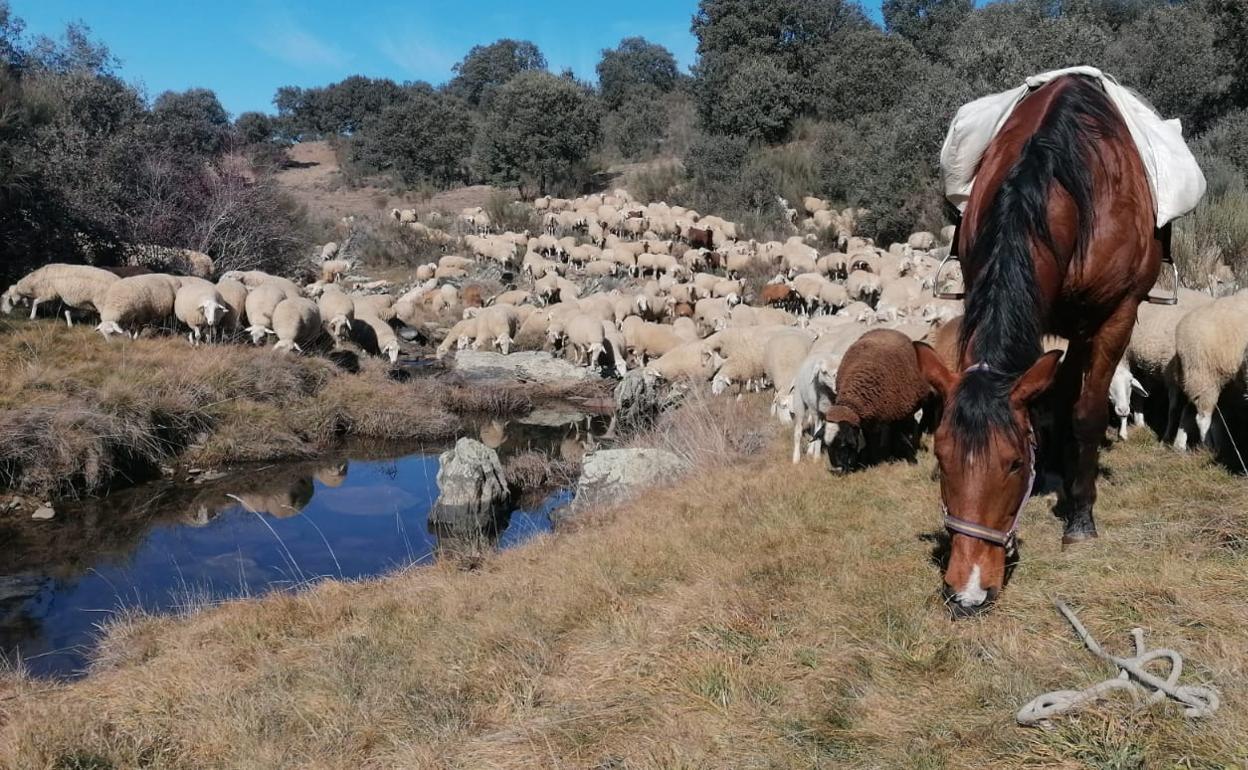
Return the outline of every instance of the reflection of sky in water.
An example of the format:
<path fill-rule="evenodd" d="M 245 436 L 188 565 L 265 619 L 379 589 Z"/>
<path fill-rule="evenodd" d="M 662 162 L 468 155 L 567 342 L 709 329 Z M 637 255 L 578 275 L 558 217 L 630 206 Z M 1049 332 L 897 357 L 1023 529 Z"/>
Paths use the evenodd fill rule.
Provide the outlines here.
<path fill-rule="evenodd" d="M 140 606 L 152 612 L 168 612 L 196 597 L 222 598 L 260 594 L 274 587 L 292 586 L 322 577 L 361 578 L 433 559 L 438 539 L 426 528 L 427 511 L 437 497 L 437 455 L 412 455 L 395 460 L 351 462 L 344 478 L 331 467 L 310 477 L 282 478 L 280 467 L 274 469 L 273 489 L 238 496 L 248 507 L 273 513 L 252 513 L 241 503 L 229 501 L 214 518 L 210 506 L 179 510 L 174 516 L 158 510 L 135 546 L 120 557 L 103 557 L 87 569 L 64 570 L 75 577 L 62 580 L 27 574 L 0 577 L 0 650 L 11 656 L 16 647 L 34 674 L 66 675 L 82 668 L 96 625 L 120 606 Z M 551 528 L 550 511 L 570 498 L 566 492 L 550 496 L 536 511 L 516 511 L 498 540 L 501 547 L 514 545 Z"/>

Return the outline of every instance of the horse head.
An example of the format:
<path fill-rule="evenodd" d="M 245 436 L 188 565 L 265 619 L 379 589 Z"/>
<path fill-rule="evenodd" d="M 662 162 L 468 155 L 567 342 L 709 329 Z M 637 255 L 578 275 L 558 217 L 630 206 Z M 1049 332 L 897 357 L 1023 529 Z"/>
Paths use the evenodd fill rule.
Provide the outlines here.
<path fill-rule="evenodd" d="M 916 353 L 923 376 L 943 401 L 942 418 L 934 436 L 934 451 L 939 467 L 942 505 L 951 539 L 948 563 L 944 569 L 942 592 L 955 618 L 987 609 L 1005 584 L 1007 554 L 1013 550 L 1018 518 L 1029 497 L 1034 480 L 1036 451 L 1028 406 L 1053 383 L 1061 355 L 1059 350 L 1044 354 L 1021 376 L 1013 378 L 984 364 L 974 364 L 959 373 L 949 370 L 932 347 L 916 342 Z"/>

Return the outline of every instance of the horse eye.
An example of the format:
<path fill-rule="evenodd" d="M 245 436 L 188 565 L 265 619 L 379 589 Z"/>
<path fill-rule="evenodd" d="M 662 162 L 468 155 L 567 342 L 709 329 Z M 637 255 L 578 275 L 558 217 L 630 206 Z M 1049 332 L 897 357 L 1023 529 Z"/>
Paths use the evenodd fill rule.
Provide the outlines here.
<path fill-rule="evenodd" d="M 1010 466 L 1010 473 L 1013 474 L 1019 472 L 1022 468 L 1023 463 L 1021 459 L 1015 459 Z"/>

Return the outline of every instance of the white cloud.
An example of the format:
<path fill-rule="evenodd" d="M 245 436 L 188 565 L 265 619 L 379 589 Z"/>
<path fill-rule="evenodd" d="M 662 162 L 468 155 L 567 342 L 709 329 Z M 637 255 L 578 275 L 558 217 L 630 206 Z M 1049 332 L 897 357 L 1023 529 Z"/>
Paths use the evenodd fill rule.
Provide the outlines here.
<path fill-rule="evenodd" d="M 319 38 L 311 32 L 288 21 L 268 25 L 266 33 L 252 40 L 258 48 L 274 58 L 294 66 L 306 68 L 331 68 L 342 67 L 348 60 L 348 56 L 335 46 Z"/>
<path fill-rule="evenodd" d="M 430 80 L 436 83 L 449 78 L 452 74 L 452 67 L 461 58 L 442 47 L 424 40 L 422 35 L 410 31 L 401 33 L 385 33 L 377 41 L 378 48 L 385 57 L 407 74 L 415 78 Z"/>

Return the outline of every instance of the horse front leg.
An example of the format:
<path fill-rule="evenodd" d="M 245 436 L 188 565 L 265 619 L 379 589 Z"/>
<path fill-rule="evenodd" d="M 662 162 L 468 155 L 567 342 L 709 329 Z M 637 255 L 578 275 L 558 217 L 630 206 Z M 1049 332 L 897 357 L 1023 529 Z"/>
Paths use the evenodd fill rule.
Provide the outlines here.
<path fill-rule="evenodd" d="M 1103 326 L 1088 344 L 1077 345 L 1072 343 L 1070 352 L 1078 351 L 1076 361 L 1082 364 L 1082 383 L 1070 417 L 1070 438 L 1074 449 L 1065 479 L 1065 499 L 1062 506 L 1065 523 L 1062 544 L 1069 545 L 1098 537 L 1093 512 L 1097 496 L 1096 485 L 1100 447 L 1105 434 L 1109 416 L 1108 393 L 1111 380 L 1129 339 L 1136 308 L 1133 302 L 1129 307 L 1123 306 Z"/>

